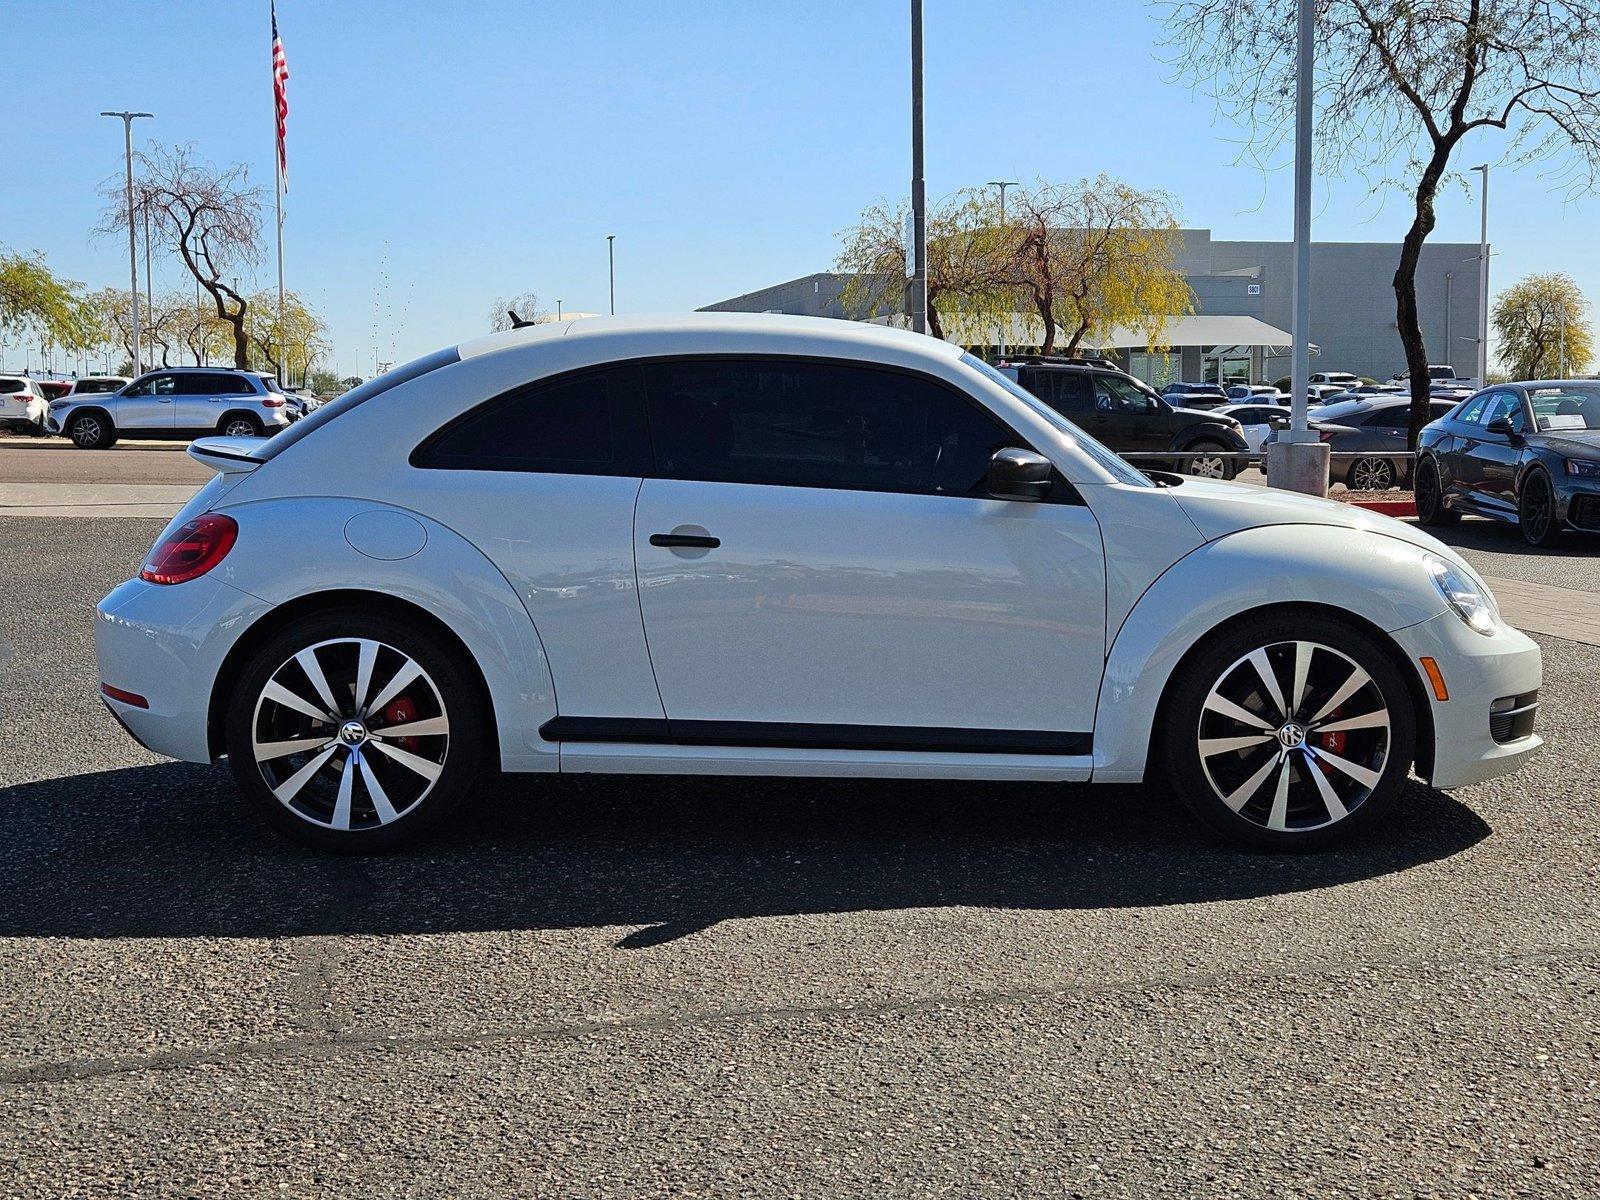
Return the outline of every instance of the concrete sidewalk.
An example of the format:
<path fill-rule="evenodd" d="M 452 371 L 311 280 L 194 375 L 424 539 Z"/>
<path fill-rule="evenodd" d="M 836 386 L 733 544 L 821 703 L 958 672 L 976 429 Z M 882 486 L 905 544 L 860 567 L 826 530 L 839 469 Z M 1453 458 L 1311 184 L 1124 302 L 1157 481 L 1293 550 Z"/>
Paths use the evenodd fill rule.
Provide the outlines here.
<path fill-rule="evenodd" d="M 198 491 L 198 485 L 183 484 L 0 483 L 0 516 L 101 517 L 144 517 L 169 519 Z"/>

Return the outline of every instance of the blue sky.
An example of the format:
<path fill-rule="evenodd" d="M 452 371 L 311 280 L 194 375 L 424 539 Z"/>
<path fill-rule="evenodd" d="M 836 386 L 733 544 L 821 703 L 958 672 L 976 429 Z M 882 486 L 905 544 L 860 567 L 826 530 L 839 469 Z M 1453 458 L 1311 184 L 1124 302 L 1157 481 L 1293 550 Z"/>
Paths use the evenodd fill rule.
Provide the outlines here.
<path fill-rule="evenodd" d="M 904 194 L 909 173 L 907 32 L 905 0 L 725 0 L 424 3 L 412 0 L 280 0 L 279 21 L 291 69 L 287 277 L 330 320 L 339 371 L 370 373 L 375 357 L 400 360 L 484 331 L 493 297 L 534 289 L 550 308 L 605 311 L 607 233 L 617 234 L 619 312 L 686 309 L 829 266 L 842 229 L 872 200 Z M 1182 221 L 1234 239 L 1289 237 L 1290 173 L 1237 164 L 1242 131 L 1219 121 L 1209 100 L 1172 81 L 1160 59 L 1158 14 L 1135 0 L 927 0 L 928 174 L 930 197 L 991 179 L 1069 179 L 1102 171 L 1174 195 Z M 26 78 L 8 87 L 0 143 L 10 182 L 0 200 L 0 245 L 44 252 L 57 271 L 95 287 L 127 281 L 124 243 L 90 237 L 101 203 L 95 188 L 121 167 L 121 125 L 95 115 L 102 109 L 145 109 L 157 115 L 137 132 L 164 142 L 190 142 L 216 163 L 247 162 L 255 179 L 271 187 L 272 126 L 267 0 L 0 0 L 0 33 Z M 1530 272 L 1563 269 L 1600 297 L 1600 199 L 1569 199 L 1534 168 L 1497 172 L 1491 214 L 1496 288 Z M 1403 196 L 1377 197 L 1355 176 L 1318 181 L 1315 236 L 1331 240 L 1398 240 L 1409 217 Z M 1476 240 L 1477 199 L 1457 186 L 1441 201 L 1436 239 Z M 1458 165 L 1497 160 L 1504 144 L 1487 137 L 1465 147 Z M 185 283 L 179 265 L 157 266 L 157 285 Z"/>

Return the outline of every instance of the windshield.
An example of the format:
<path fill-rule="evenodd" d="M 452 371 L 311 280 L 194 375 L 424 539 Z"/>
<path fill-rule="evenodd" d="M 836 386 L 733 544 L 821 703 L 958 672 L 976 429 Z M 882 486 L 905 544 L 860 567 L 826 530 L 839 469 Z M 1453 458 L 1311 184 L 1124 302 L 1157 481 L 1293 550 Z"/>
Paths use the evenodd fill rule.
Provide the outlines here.
<path fill-rule="evenodd" d="M 1529 388 L 1528 392 L 1539 430 L 1551 432 L 1600 429 L 1600 385 L 1569 384 L 1553 387 Z"/>
<path fill-rule="evenodd" d="M 1138 487 L 1155 487 L 1154 483 L 1144 474 L 1084 432 L 1069 420 L 1006 375 L 971 353 L 963 353 L 962 362 L 996 383 L 1059 431 L 1071 438 L 1075 445 L 1121 483 Z"/>

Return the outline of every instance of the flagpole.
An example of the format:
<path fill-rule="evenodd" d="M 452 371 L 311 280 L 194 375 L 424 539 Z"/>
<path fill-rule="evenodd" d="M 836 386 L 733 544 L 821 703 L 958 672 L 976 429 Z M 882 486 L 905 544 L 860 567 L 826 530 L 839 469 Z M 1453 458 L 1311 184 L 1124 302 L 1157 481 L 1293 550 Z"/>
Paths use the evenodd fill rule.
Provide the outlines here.
<path fill-rule="evenodd" d="M 280 134 L 279 88 L 280 84 L 277 60 L 280 44 L 275 15 L 275 3 L 271 3 L 273 50 L 272 76 L 273 80 L 272 97 L 274 140 L 276 243 L 278 298 L 279 351 L 277 376 L 280 386 L 284 386 L 287 369 L 283 239 L 283 209 L 284 159 Z"/>

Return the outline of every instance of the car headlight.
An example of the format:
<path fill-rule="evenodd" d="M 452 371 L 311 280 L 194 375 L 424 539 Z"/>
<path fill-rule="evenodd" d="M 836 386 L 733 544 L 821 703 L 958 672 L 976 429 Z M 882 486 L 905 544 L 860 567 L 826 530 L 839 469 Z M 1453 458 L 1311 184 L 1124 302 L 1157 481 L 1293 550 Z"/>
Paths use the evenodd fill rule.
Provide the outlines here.
<path fill-rule="evenodd" d="M 1567 475 L 1582 477 L 1600 477 L 1600 460 L 1566 459 L 1565 464 L 1565 471 Z"/>
<path fill-rule="evenodd" d="M 1436 589 L 1452 610 L 1474 631 L 1491 637 L 1496 632 L 1496 615 L 1491 599 L 1486 590 L 1443 559 L 1429 553 L 1425 558 L 1426 567 Z"/>

